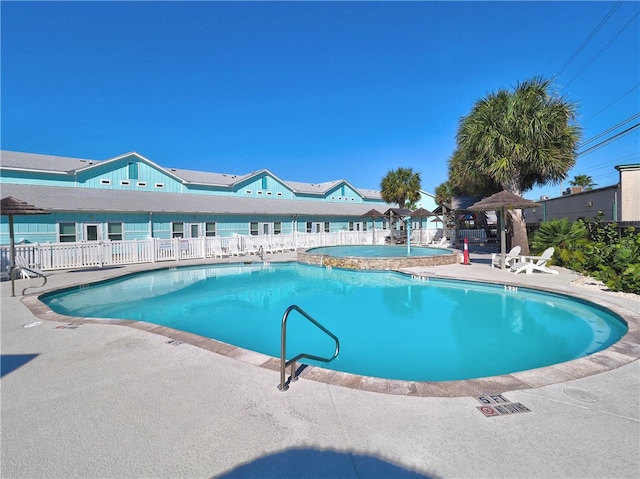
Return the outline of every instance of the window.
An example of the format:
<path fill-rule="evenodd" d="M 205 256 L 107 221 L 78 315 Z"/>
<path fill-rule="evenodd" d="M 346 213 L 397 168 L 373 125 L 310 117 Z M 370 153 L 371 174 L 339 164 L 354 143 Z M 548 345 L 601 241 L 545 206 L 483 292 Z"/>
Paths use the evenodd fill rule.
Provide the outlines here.
<path fill-rule="evenodd" d="M 146 187 L 147 185 L 147 183 L 145 182 L 137 182 L 137 186 L 143 188 L 141 187 Z"/>
<path fill-rule="evenodd" d="M 216 223 L 214 222 L 207 222 L 205 225 L 205 236 L 210 237 L 216 236 Z"/>
<path fill-rule="evenodd" d="M 368 224 L 365 220 L 362 224 L 362 231 L 367 231 L 368 229 Z"/>
<path fill-rule="evenodd" d="M 250 195 L 252 194 L 252 190 L 245 190 L 245 194 Z"/>
<path fill-rule="evenodd" d="M 122 223 L 107 223 L 107 235 L 109 240 L 114 241 L 121 241 L 123 238 L 122 231 L 123 231 L 122 227 Z"/>
<path fill-rule="evenodd" d="M 325 233 L 329 233 L 330 231 L 330 222 L 324 222 L 324 231 Z"/>
<path fill-rule="evenodd" d="M 128 162 L 128 178 L 131 180 L 137 180 L 138 178 L 138 163 L 136 162 Z"/>
<path fill-rule="evenodd" d="M 130 185 L 130 181 L 126 180 L 121 180 L 120 185 L 123 186 L 128 186 Z"/>
<path fill-rule="evenodd" d="M 172 223 L 172 237 L 175 238 L 183 238 L 184 236 L 184 224 L 182 223 Z"/>
<path fill-rule="evenodd" d="M 307 233 L 311 233 L 312 232 L 313 224 L 312 222 L 306 222 L 306 231 Z"/>
<path fill-rule="evenodd" d="M 259 195 L 262 195 L 263 192 L 261 191 L 257 191 L 258 196 Z"/>
<path fill-rule="evenodd" d="M 59 242 L 76 242 L 76 223 L 59 223 Z"/>
<path fill-rule="evenodd" d="M 267 191 L 266 193 L 268 196 L 272 195 L 272 192 L 271 191 Z"/>
<path fill-rule="evenodd" d="M 348 230 L 350 231 L 354 231 L 354 222 L 349 222 Z"/>
<path fill-rule="evenodd" d="M 267 189 L 267 178 L 265 175 L 261 180 L 261 185 L 262 189 Z"/>
<path fill-rule="evenodd" d="M 101 185 L 111 185 L 111 180 L 109 179 L 101 179 L 100 182 Z"/>
<path fill-rule="evenodd" d="M 258 222 L 251 222 L 250 225 L 250 235 L 257 236 L 258 234 Z"/>
<path fill-rule="evenodd" d="M 278 235 L 282 233 L 282 223 L 280 222 L 274 222 L 273 225 L 273 230 L 274 234 Z"/>
<path fill-rule="evenodd" d="M 341 187 L 341 196 L 345 196 L 345 187 L 343 184 Z"/>
<path fill-rule="evenodd" d="M 162 189 L 164 188 L 164 184 L 162 183 L 155 183 L 155 188 Z"/>
<path fill-rule="evenodd" d="M 282 192 L 277 192 L 277 196 L 282 196 Z"/>

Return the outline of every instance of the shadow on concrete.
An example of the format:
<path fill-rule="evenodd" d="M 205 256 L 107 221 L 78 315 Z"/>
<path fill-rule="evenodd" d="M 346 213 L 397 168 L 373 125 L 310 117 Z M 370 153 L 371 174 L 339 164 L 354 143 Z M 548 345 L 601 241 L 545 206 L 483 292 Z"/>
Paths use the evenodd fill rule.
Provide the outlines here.
<path fill-rule="evenodd" d="M 37 354 L 25 354 L 21 355 L 0 355 L 0 377 L 3 377 L 7 374 L 19 368 L 33 359 L 39 355 Z"/>
<path fill-rule="evenodd" d="M 115 269 L 119 269 L 123 267 L 124 266 L 106 266 L 100 267 L 84 268 L 72 270 L 67 271 L 70 273 L 77 273 L 86 272 L 99 271 L 103 271 Z"/>
<path fill-rule="evenodd" d="M 347 479 L 352 478 L 419 479 L 436 479 L 437 476 L 427 475 L 392 463 L 377 457 L 349 452 L 308 448 L 293 448 L 258 458 L 220 475 L 214 476 L 215 479 L 246 479 L 250 478 L 261 479 L 271 478 L 286 479 L 335 478 Z"/>

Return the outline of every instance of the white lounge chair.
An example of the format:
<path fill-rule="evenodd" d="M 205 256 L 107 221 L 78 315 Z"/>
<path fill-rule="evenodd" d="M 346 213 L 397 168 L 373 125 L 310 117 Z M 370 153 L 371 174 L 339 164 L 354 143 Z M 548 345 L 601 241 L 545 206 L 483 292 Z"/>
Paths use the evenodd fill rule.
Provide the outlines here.
<path fill-rule="evenodd" d="M 245 254 L 244 252 L 239 249 L 238 245 L 235 241 L 231 241 L 230 243 L 229 241 L 229 247 L 228 251 L 231 256 L 240 256 Z"/>
<path fill-rule="evenodd" d="M 518 261 L 520 252 L 522 246 L 516 245 L 506 254 L 505 259 L 505 268 L 509 268 Z M 492 253 L 492 258 L 491 265 L 492 269 L 494 266 L 500 268 L 501 266 L 501 253 Z"/>
<path fill-rule="evenodd" d="M 436 242 L 434 237 L 434 241 L 428 245 L 432 247 L 442 248 L 446 248 L 448 245 L 447 238 L 445 237 L 443 237 L 438 240 Z"/>
<path fill-rule="evenodd" d="M 15 258 L 15 264 L 16 268 L 19 268 L 23 278 L 28 279 L 32 277 L 44 277 L 47 275 L 38 268 L 34 266 L 30 266 L 27 259 L 25 257 L 17 255 Z"/>
<path fill-rule="evenodd" d="M 550 247 L 543 252 L 541 256 L 521 256 L 519 261 L 512 265 L 510 271 L 517 274 L 524 271 L 526 274 L 530 274 L 535 271 L 553 274 L 558 274 L 558 271 L 550 269 L 546 265 L 553 255 L 554 251 L 554 247 Z"/>

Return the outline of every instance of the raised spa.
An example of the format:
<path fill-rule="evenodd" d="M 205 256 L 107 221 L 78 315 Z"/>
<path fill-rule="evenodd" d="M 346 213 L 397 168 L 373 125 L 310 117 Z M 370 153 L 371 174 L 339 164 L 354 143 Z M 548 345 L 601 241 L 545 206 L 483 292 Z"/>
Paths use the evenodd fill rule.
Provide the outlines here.
<path fill-rule="evenodd" d="M 433 266 L 459 263 L 459 255 L 449 249 L 419 246 L 393 245 L 349 245 L 347 246 L 329 246 L 312 248 L 298 253 L 298 261 L 302 263 L 319 266 L 363 270 L 398 270 L 403 268 L 421 266 Z"/>

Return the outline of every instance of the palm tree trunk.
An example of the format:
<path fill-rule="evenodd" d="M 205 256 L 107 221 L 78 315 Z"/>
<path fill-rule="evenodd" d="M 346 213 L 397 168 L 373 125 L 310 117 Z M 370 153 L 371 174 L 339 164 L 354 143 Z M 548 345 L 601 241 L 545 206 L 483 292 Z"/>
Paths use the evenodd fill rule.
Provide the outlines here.
<path fill-rule="evenodd" d="M 509 237 L 508 240 L 508 248 L 511 248 L 517 245 L 521 246 L 521 255 L 528 255 L 529 253 L 528 237 L 527 233 L 525 220 L 521 209 L 516 210 L 508 210 L 507 220 Z"/>

